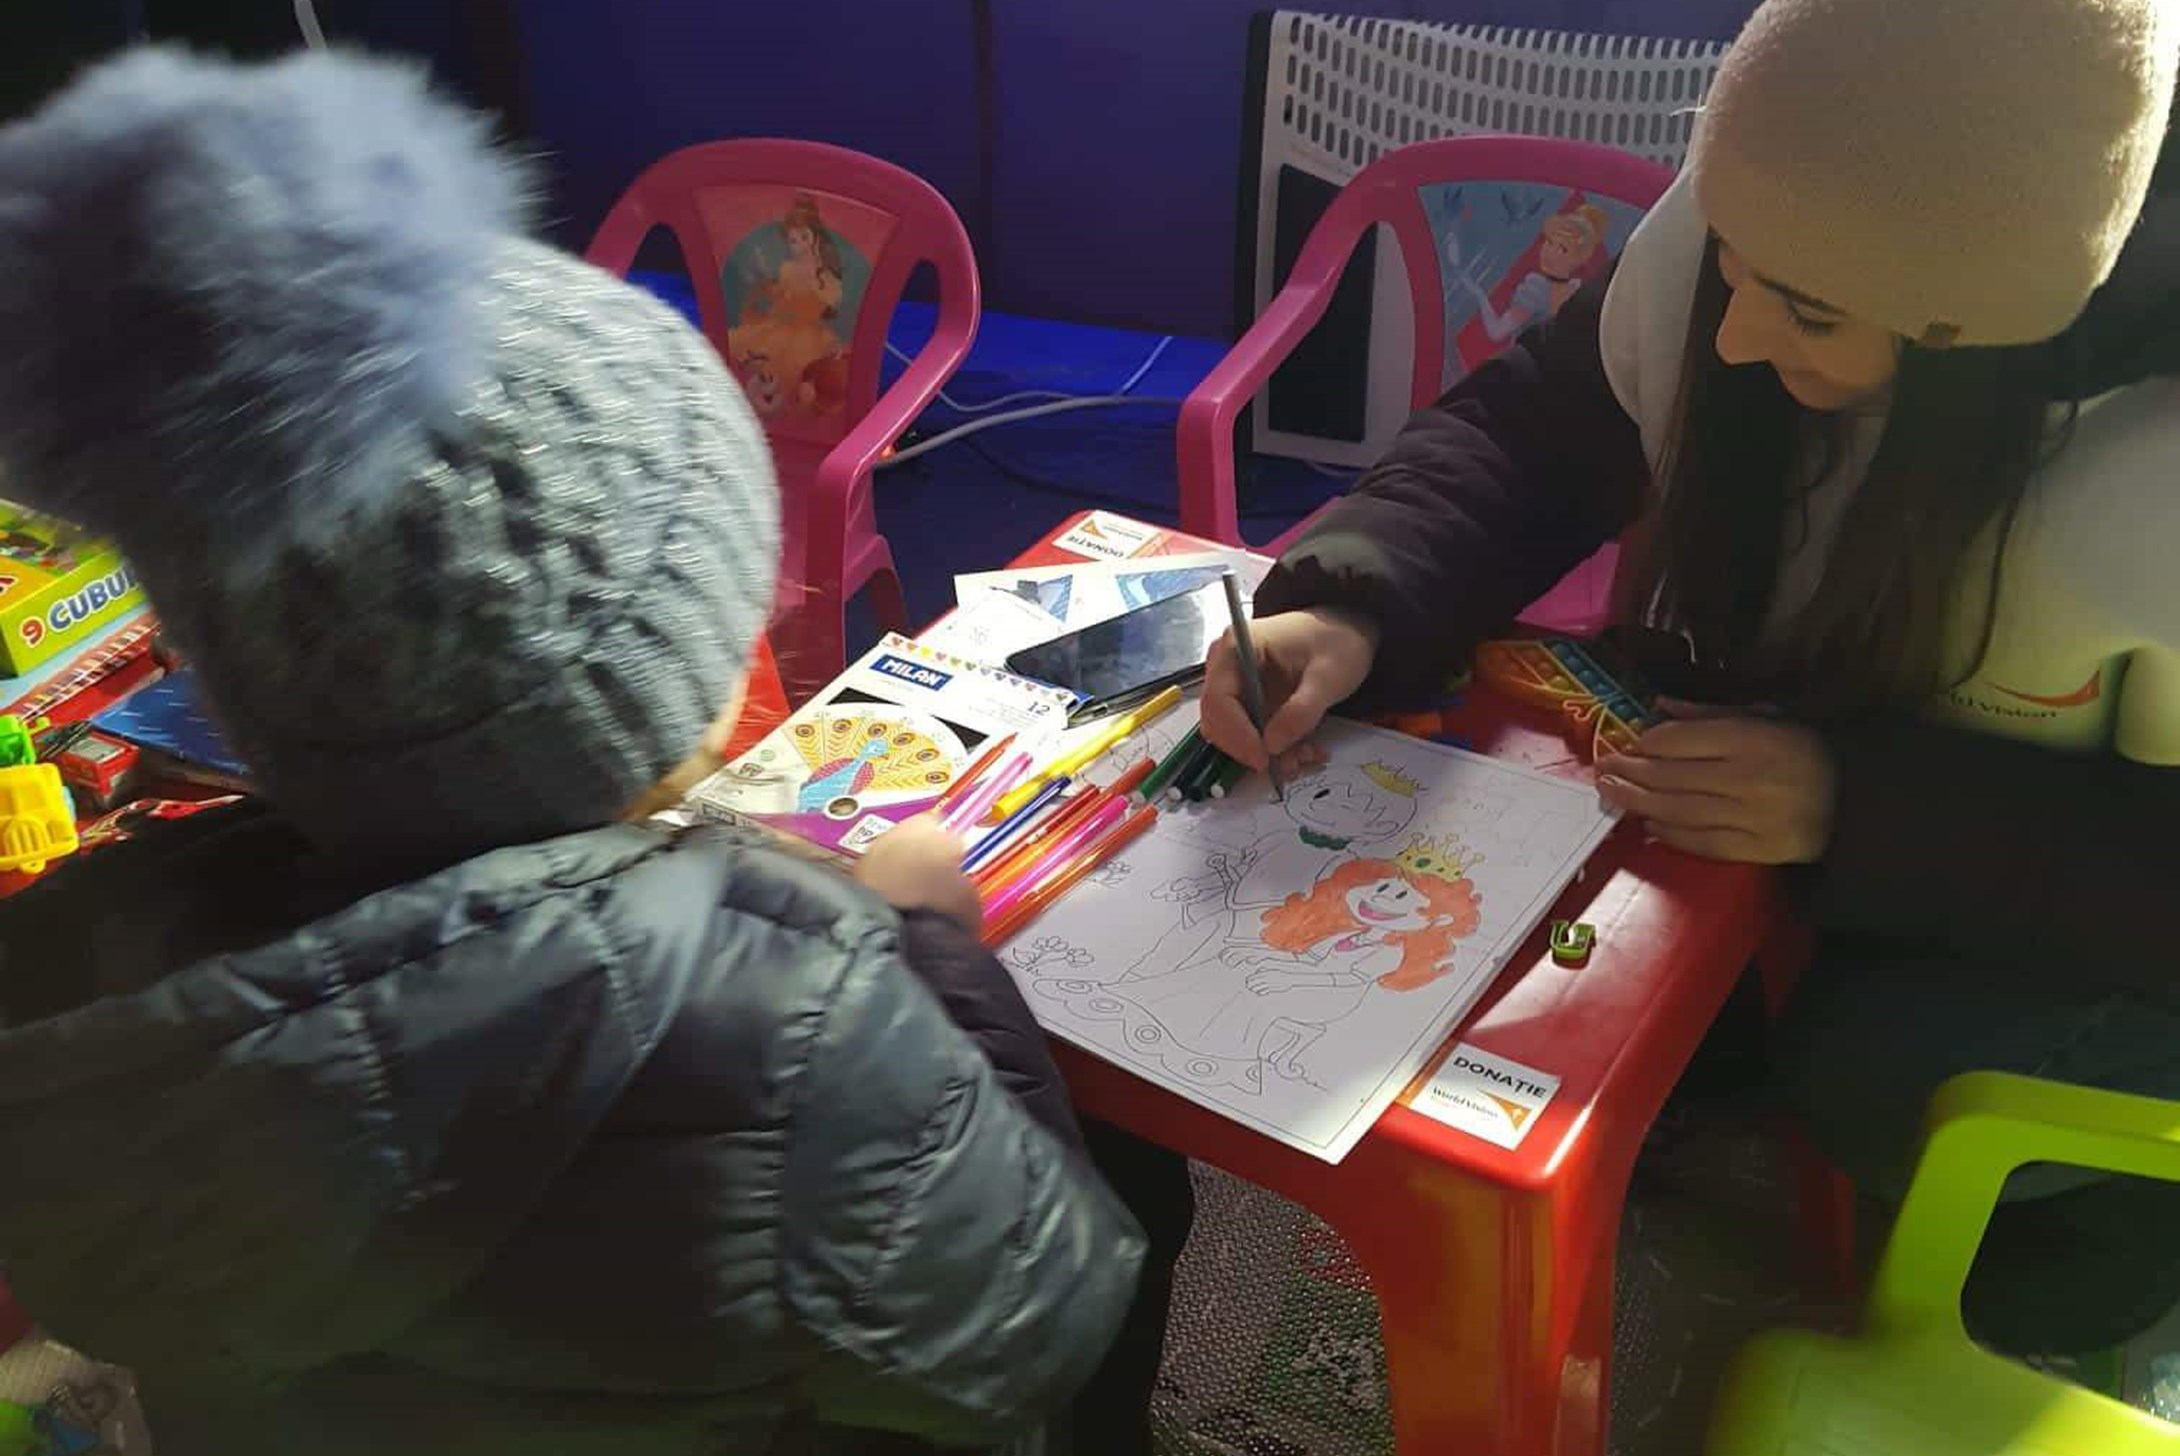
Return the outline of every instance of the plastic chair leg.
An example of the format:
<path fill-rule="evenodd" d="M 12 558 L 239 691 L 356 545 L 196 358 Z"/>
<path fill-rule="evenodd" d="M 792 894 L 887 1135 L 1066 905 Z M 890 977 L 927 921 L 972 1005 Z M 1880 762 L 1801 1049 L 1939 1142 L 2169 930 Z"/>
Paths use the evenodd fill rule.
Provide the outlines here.
<path fill-rule="evenodd" d="M 911 632 L 908 610 L 901 581 L 888 548 L 869 578 L 865 588 L 880 631 Z"/>
<path fill-rule="evenodd" d="M 774 625 L 770 633 L 778 668 L 790 705 L 800 707 L 845 669 L 845 605 L 812 599 Z"/>
<path fill-rule="evenodd" d="M 1790 1126 L 1784 1134 L 1793 1163 L 1798 1190 L 1803 1241 L 1825 1287 L 1825 1292 L 1851 1304 L 1860 1301 L 1864 1277 L 1857 1245 L 1858 1206 L 1854 1183 L 1824 1158 L 1799 1130 Z"/>

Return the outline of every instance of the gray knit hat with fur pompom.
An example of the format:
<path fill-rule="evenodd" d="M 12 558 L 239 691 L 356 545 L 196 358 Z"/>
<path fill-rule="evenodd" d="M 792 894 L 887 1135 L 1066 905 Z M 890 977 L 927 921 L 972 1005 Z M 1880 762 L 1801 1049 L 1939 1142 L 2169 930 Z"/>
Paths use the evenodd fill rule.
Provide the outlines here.
<path fill-rule="evenodd" d="M 473 118 L 435 99 L 409 68 L 333 54 L 247 67 L 146 50 L 92 71 L 37 115 L 0 133 L 0 492 L 111 536 L 131 560 L 240 753 L 284 812 L 328 848 L 405 855 L 513 844 L 607 822 L 691 751 L 738 686 L 771 603 L 778 543 L 775 485 L 762 432 L 714 352 L 679 317 L 613 277 L 522 237 L 522 179 Z"/>

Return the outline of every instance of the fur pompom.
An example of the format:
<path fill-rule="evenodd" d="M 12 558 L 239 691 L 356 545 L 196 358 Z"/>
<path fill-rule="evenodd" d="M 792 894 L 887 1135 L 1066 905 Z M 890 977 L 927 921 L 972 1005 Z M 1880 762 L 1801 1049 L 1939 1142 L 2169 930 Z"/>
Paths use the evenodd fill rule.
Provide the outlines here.
<path fill-rule="evenodd" d="M 522 169 L 493 151 L 484 122 L 434 96 L 410 66 L 320 52 L 252 67 L 151 48 L 95 68 L 34 116 L 0 132 L 0 493 L 104 532 L 165 522 L 247 539 L 255 516 L 337 515 L 368 502 L 389 461 L 448 424 L 487 366 L 491 324 L 481 303 L 502 240 L 524 224 Z"/>

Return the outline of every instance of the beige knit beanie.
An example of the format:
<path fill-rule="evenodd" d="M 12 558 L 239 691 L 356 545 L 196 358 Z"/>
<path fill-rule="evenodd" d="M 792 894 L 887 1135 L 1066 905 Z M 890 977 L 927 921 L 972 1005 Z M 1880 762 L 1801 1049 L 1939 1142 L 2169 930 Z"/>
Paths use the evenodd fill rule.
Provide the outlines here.
<path fill-rule="evenodd" d="M 2063 332 L 2106 278 L 2140 211 L 2168 122 L 2180 45 L 2180 0 L 1765 0 L 1724 60 L 1706 104 L 1690 166 L 1698 199 L 1712 228 L 1763 275 L 1927 346 L 2025 344 Z"/>

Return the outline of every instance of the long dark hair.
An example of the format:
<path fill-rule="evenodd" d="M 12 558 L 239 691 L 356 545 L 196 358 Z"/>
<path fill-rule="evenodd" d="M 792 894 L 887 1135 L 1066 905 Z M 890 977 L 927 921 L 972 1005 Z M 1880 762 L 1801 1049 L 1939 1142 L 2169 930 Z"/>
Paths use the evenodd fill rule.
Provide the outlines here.
<path fill-rule="evenodd" d="M 1784 548 L 1805 502 L 1808 450 L 1818 450 L 1819 479 L 1837 461 L 1844 422 L 1797 405 L 1768 365 L 1728 366 L 1714 344 L 1729 298 L 1713 241 L 1706 256 L 1685 341 L 1680 396 L 1659 479 L 1657 514 L 1639 533 L 1625 579 L 1630 604 L 1651 623 L 1686 635 L 1699 659 L 1791 708 L 1819 716 L 1918 703 L 1962 681 L 1977 665 L 1949 651 L 1951 626 L 1965 590 L 1981 592 L 1979 658 L 1987 646 L 2013 520 L 2044 449 L 2053 370 L 2044 348 L 1926 348 L 1905 344 L 1882 438 L 1864 480 L 1854 484 L 1814 593 L 1771 643 L 1763 640 Z"/>

